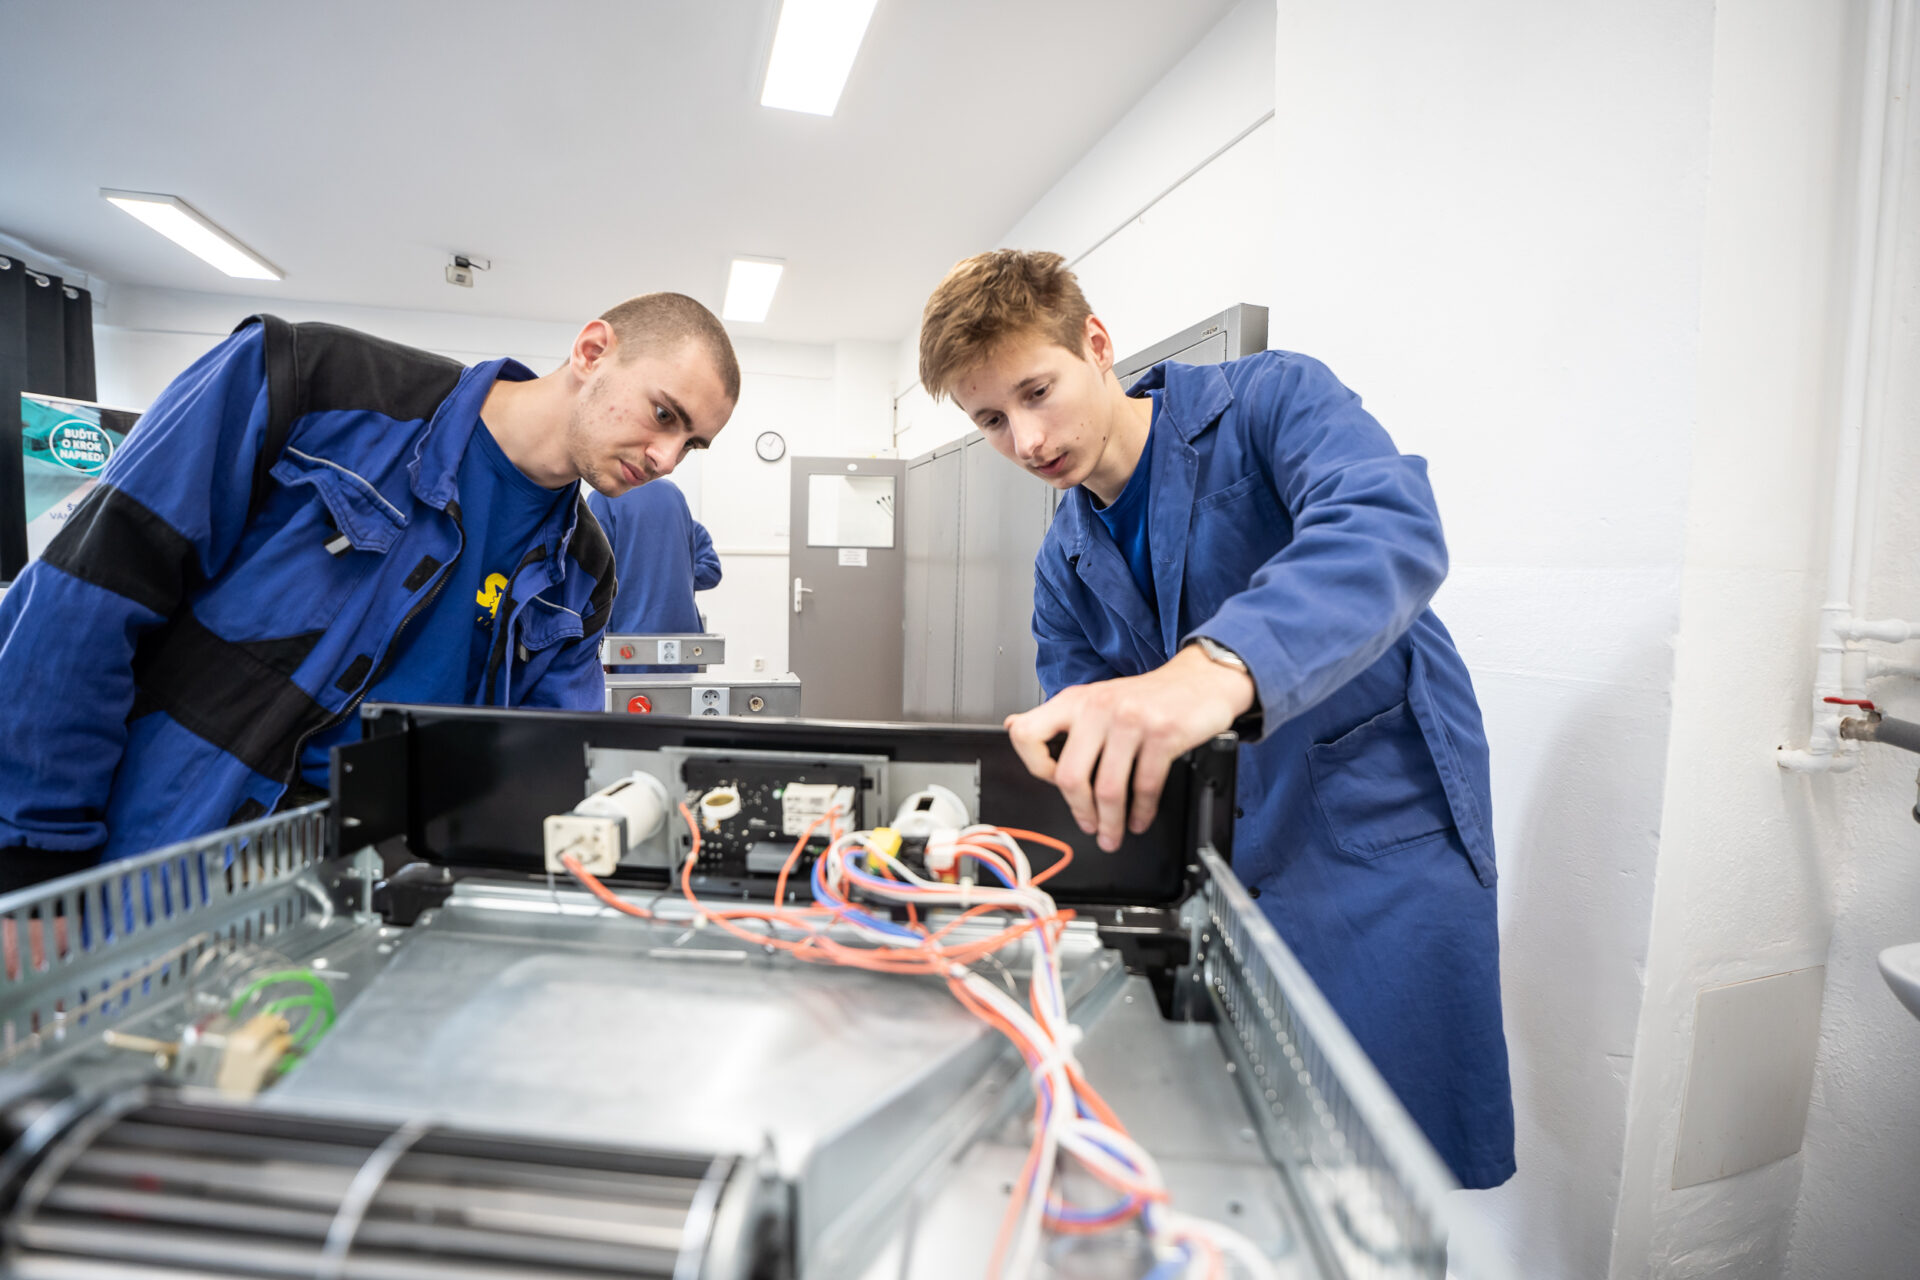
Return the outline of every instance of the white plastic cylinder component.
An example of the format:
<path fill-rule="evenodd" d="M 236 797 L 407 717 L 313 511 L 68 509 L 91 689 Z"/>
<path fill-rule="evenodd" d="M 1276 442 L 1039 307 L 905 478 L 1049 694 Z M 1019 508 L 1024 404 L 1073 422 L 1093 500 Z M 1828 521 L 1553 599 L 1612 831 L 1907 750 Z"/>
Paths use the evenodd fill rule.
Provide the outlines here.
<path fill-rule="evenodd" d="M 716 831 L 722 822 L 737 815 L 742 810 L 739 792 L 731 786 L 714 787 L 701 796 L 698 805 L 702 825 L 709 831 Z"/>
<path fill-rule="evenodd" d="M 904 837 L 928 839 L 938 830 L 956 830 L 970 825 L 972 820 L 965 802 L 953 791 L 936 783 L 907 797 L 898 810 L 891 826 Z"/>
<path fill-rule="evenodd" d="M 648 839 L 661 828 L 670 803 L 665 784 L 649 773 L 636 772 L 585 798 L 572 812 L 579 815 L 621 819 L 624 826 L 624 843 L 628 851 Z"/>

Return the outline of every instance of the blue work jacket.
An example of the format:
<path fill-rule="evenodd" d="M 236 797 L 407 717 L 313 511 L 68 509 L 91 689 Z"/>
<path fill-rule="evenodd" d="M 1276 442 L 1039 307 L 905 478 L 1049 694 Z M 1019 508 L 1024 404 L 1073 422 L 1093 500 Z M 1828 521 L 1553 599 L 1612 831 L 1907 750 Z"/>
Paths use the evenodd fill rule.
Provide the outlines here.
<path fill-rule="evenodd" d="M 0 873 L 37 861 L 59 870 L 140 852 L 273 810 L 296 781 L 303 743 L 349 716 L 383 671 L 397 635 L 434 603 L 464 545 L 455 480 L 485 397 L 497 379 L 529 380 L 533 373 L 509 359 L 464 368 L 457 362 L 340 328 L 256 317 L 194 364 L 160 395 L 39 561 L 29 565 L 0 603 Z M 605 691 L 596 642 L 616 587 L 609 548 L 583 501 L 558 505 L 510 581 L 483 699 L 495 705 L 601 709 Z"/>
<path fill-rule="evenodd" d="M 1501 1013 L 1487 742 L 1468 673 L 1446 630 L 1427 605 L 1447 566 L 1442 530 L 1422 459 L 1400 455 L 1383 429 L 1322 363 L 1294 353 L 1265 352 L 1219 366 L 1158 365 L 1129 394 L 1163 393 L 1148 443 L 1154 475 L 1147 520 L 1157 609 L 1149 605 L 1082 488 L 1065 495 L 1036 561 L 1034 622 L 1040 682 L 1047 697 L 1069 686 L 1153 671 L 1193 636 L 1210 637 L 1245 659 L 1257 687 L 1262 729 L 1240 749 L 1233 867 L 1465 1187 L 1497 1186 L 1514 1172 L 1511 1095 Z"/>
<path fill-rule="evenodd" d="M 696 634 L 703 628 L 694 593 L 716 587 L 722 579 L 722 567 L 706 528 L 693 518 L 685 496 L 674 481 L 663 479 L 646 483 L 613 499 L 597 492 L 588 495 L 588 506 L 607 535 L 620 579 L 608 629 L 612 635 Z M 613 665 L 612 670 L 623 673 L 694 672 L 696 665 Z"/>

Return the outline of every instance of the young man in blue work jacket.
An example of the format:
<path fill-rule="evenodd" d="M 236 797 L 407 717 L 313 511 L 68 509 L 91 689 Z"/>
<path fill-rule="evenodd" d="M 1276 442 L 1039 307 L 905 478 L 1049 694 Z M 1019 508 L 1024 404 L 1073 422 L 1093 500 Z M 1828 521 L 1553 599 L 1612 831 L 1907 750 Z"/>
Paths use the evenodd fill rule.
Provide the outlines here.
<path fill-rule="evenodd" d="M 685 496 L 673 481 L 649 484 L 613 498 L 595 491 L 586 502 L 608 537 L 620 582 L 608 629 L 613 634 L 666 635 L 699 633 L 703 628 L 694 593 L 718 586 L 723 570 L 706 528 L 693 518 Z M 696 665 L 613 664 L 608 670 L 620 673 L 696 672 Z"/>
<path fill-rule="evenodd" d="M 689 449 L 706 447 L 732 414 L 740 378 L 727 334 L 704 306 L 679 294 L 635 297 L 582 327 L 562 368 L 541 378 L 511 359 L 465 368 L 455 361 L 338 327 L 253 317 L 178 378 L 142 417 L 73 516 L 0 604 L 0 891 L 204 833 L 323 792 L 332 744 L 358 738 L 357 706 L 369 700 L 601 709 L 605 686 L 596 646 L 617 587 L 608 544 L 580 497 L 578 483 L 616 495 L 672 470 Z"/>
<path fill-rule="evenodd" d="M 1487 742 L 1467 672 L 1445 629 L 1426 605 L 1447 570 L 1441 527 L 1422 460 L 1401 455 L 1355 395 L 1312 358 L 1273 350 L 1218 366 L 1159 365 L 1124 392 L 1113 374 L 1114 345 L 1058 254 L 996 251 L 957 264 L 926 304 L 919 371 L 929 395 L 950 395 L 1000 453 L 1064 492 L 1035 564 L 1034 628 L 1045 704 L 1006 723 L 1028 768 L 1059 786 L 1078 823 L 1108 851 L 1150 824 L 1172 760 L 1231 726 L 1242 731 L 1233 866 L 1464 1187 L 1497 1186 L 1514 1172 L 1511 1096 L 1500 1001 Z M 1056 761 L 1047 744 L 1067 735 Z"/>

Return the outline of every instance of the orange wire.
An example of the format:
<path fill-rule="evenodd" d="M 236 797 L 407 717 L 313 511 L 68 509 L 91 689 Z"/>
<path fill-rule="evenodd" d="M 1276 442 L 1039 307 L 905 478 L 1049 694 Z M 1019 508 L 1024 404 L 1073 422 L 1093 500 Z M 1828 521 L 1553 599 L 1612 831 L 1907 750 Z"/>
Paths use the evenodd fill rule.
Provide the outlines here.
<path fill-rule="evenodd" d="M 958 1003 L 1017 1046 L 1038 1052 L 1003 1015 L 974 997 L 949 971 L 954 965 L 966 965 L 1038 928 L 1056 942 L 1074 913 L 1064 910 L 1044 919 L 1029 917 L 975 942 L 953 947 L 940 947 L 937 942 L 972 916 L 1011 909 L 1001 903 L 971 907 L 925 938 L 924 944 L 915 950 L 849 947 L 818 932 L 814 916 L 832 914 L 817 906 L 804 913 L 784 909 L 706 908 L 692 891 L 691 874 L 702 845 L 698 826 L 687 804 L 677 806 L 690 831 L 691 847 L 680 874 L 682 894 L 700 914 L 730 934 L 753 945 L 774 947 L 804 960 L 841 964 L 881 972 L 938 974 L 944 976 Z M 1036 1081 L 1035 1135 L 996 1240 L 992 1262 L 996 1273 L 1025 1201 L 1044 1145 L 1041 1092 Z M 1101 1123 L 1124 1135 L 1127 1130 L 1074 1064 L 1066 1067 L 1073 1089 Z M 1072 847 L 1054 838 L 1019 828 L 1000 828 L 1010 837 L 1054 847 L 1063 857 L 1028 882 L 1035 885 L 1059 872 L 1072 861 Z M 562 864 L 599 899 L 629 914 L 651 919 L 650 914 L 615 896 L 567 855 Z M 1141 1200 L 1167 1201 L 1167 1192 L 1111 1177 L 1106 1171 L 1088 1166 L 1088 1172 L 1110 1187 Z M 800 941 L 749 932 L 732 924 L 734 919 L 760 919 L 800 929 L 809 935 Z M 777 902 L 783 902 L 786 879 L 821 819 L 816 819 L 801 837 L 785 863 L 776 886 Z M 1077 1224 L 1048 1217 L 1049 1230 L 1065 1234 L 1088 1234 L 1116 1224 Z M 1220 1271 L 1220 1254 L 1207 1238 L 1195 1236 L 1213 1275 Z M 1015 878 L 998 849 L 973 847 L 967 849 L 981 854 Z M 879 873 L 899 882 L 883 862 Z"/>
<path fill-rule="evenodd" d="M 582 884 L 592 895 L 613 908 L 641 919 L 653 919 L 651 912 L 627 902 L 614 893 L 582 866 L 572 854 L 564 854 L 560 860 L 570 875 Z"/>

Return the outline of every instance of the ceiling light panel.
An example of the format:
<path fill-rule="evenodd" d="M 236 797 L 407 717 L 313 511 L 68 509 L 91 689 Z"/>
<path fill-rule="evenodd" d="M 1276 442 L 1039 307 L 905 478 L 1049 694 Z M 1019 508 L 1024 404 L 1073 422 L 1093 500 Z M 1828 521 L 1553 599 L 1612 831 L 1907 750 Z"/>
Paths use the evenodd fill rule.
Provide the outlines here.
<path fill-rule="evenodd" d="M 875 7 L 876 0 L 783 0 L 761 99 L 763 106 L 825 116 L 833 115 Z"/>
<path fill-rule="evenodd" d="M 242 279 L 281 280 L 285 274 L 177 196 L 103 189 L 100 194 L 114 205 L 229 276 Z"/>
<path fill-rule="evenodd" d="M 723 320 L 756 323 L 765 320 L 784 270 L 784 262 L 780 260 L 735 258 L 732 262 L 723 308 Z"/>

